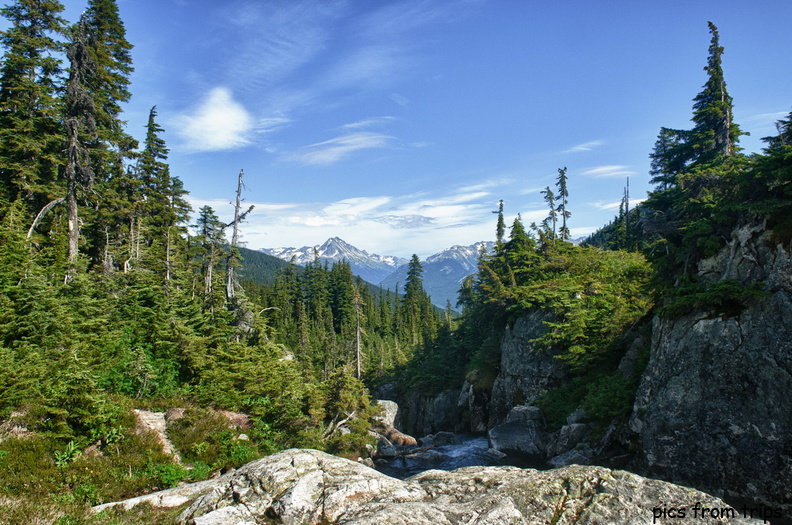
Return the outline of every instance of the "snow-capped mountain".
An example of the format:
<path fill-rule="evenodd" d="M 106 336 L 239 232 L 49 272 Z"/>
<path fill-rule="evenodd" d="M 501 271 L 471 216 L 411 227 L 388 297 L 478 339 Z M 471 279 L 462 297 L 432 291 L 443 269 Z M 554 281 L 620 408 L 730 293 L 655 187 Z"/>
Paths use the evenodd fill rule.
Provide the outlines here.
<path fill-rule="evenodd" d="M 491 252 L 494 247 L 494 242 L 480 242 L 467 246 L 454 246 L 431 256 L 421 262 L 423 270 L 423 287 L 429 295 L 433 304 L 442 308 L 446 307 L 448 300 L 455 309 L 456 305 L 458 292 L 464 279 L 477 271 L 479 255 L 482 245 L 487 252 Z M 407 267 L 403 266 L 381 282 L 380 287 L 394 289 L 396 285 L 402 290 L 407 277 Z"/>
<path fill-rule="evenodd" d="M 383 256 L 369 253 L 354 246 L 337 237 L 332 237 L 320 245 L 310 246 L 304 246 L 300 248 L 280 248 L 264 249 L 260 251 L 286 261 L 294 260 L 295 264 L 303 266 L 313 261 L 317 255 L 320 261 L 332 263 L 344 260 L 349 264 L 354 274 L 373 284 L 378 284 L 392 273 L 400 266 L 406 264 L 408 260 L 393 256 Z"/>

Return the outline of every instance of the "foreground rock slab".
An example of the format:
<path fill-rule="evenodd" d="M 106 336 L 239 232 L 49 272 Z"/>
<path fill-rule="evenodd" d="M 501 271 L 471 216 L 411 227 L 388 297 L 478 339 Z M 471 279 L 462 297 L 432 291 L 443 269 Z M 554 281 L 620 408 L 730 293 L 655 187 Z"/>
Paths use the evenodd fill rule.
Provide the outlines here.
<path fill-rule="evenodd" d="M 709 517 L 702 519 L 700 509 L 695 523 L 762 523 L 749 519 L 743 519 L 738 509 L 723 514 L 729 506 L 719 499 L 691 489 L 606 468 L 574 465 L 551 471 L 541 471 L 511 467 L 469 467 L 450 472 L 431 470 L 402 481 L 384 475 L 361 464 L 313 450 L 292 449 L 250 463 L 232 473 L 211 482 L 211 489 L 193 501 L 180 516 L 178 523 L 186 525 L 231 525 L 281 523 L 289 525 L 306 524 L 429 524 L 434 525 L 470 523 L 481 524 L 620 524 L 681 523 L 685 520 L 667 519 L 684 507 L 690 517 L 694 508 L 710 510 Z"/>

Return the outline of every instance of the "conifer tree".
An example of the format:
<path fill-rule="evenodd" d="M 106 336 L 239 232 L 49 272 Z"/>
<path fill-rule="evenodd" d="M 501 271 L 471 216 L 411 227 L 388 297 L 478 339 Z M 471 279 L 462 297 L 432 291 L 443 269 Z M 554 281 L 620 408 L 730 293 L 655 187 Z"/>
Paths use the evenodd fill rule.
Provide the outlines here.
<path fill-rule="evenodd" d="M 704 69 L 707 73 L 708 77 L 702 91 L 695 97 L 693 108 L 694 112 L 692 120 L 696 126 L 691 130 L 688 144 L 692 158 L 695 163 L 706 163 L 721 155 L 730 156 L 737 152 L 737 142 L 742 134 L 738 125 L 733 122 L 733 113 L 732 100 L 727 91 L 722 65 L 722 55 L 725 49 L 720 45 L 718 30 L 712 22 L 708 22 L 709 30 L 712 36 L 707 64 Z"/>
<path fill-rule="evenodd" d="M 86 85 L 87 79 L 95 69 L 95 64 L 88 50 L 85 20 L 84 16 L 73 30 L 72 42 L 68 50 L 68 57 L 71 65 L 66 97 L 66 105 L 65 124 L 67 140 L 67 163 L 64 170 L 67 186 L 66 197 L 68 212 L 68 230 L 69 234 L 68 255 L 69 262 L 72 267 L 67 274 L 67 280 L 74 270 L 73 266 L 78 254 L 79 240 L 79 225 L 77 196 L 78 188 L 89 189 L 93 182 L 94 175 L 86 142 L 95 139 L 96 129 L 94 116 L 95 106 Z"/>
<path fill-rule="evenodd" d="M 404 297 L 401 305 L 403 321 L 405 325 L 405 335 L 411 345 L 416 346 L 428 340 L 436 330 L 436 323 L 430 299 L 423 287 L 423 268 L 417 255 L 414 254 L 408 264 L 408 270 Z"/>
<path fill-rule="evenodd" d="M 548 185 L 541 193 L 550 210 L 548 216 L 542 223 L 545 234 L 553 243 L 557 237 L 556 232 L 558 213 L 556 206 L 556 196 Z"/>
<path fill-rule="evenodd" d="M 198 228 L 198 235 L 196 239 L 199 249 L 201 261 L 201 271 L 203 278 L 203 292 L 206 301 L 211 301 L 213 292 L 215 288 L 215 279 L 217 278 L 216 267 L 220 258 L 220 252 L 224 238 L 222 224 L 212 208 L 209 206 L 203 206 L 199 210 L 196 227 Z"/>
<path fill-rule="evenodd" d="M 153 106 L 150 111 L 146 127 L 146 133 L 143 150 L 137 159 L 137 168 L 141 185 L 142 201 L 156 201 L 147 204 L 148 208 L 147 215 L 158 215 L 164 211 L 165 205 L 163 201 L 167 199 L 166 195 L 170 186 L 169 174 L 167 172 L 167 165 L 164 161 L 168 158 L 169 150 L 160 135 L 165 130 L 155 121 L 158 115 L 156 106 Z"/>
<path fill-rule="evenodd" d="M 136 146 L 136 141 L 123 130 L 125 123 L 120 118 L 122 112 L 121 104 L 129 101 L 131 97 L 129 76 L 133 71 L 131 54 L 132 46 L 126 39 L 126 30 L 119 14 L 116 0 L 90 0 L 85 13 L 88 37 L 91 44 L 91 53 L 96 67 L 90 78 L 91 91 L 96 108 L 97 130 L 101 144 L 95 145 L 102 151 L 93 155 L 102 163 L 95 167 L 103 180 L 110 175 L 118 175 L 121 168 L 120 160 L 127 156 Z"/>
<path fill-rule="evenodd" d="M 685 148 L 688 132 L 683 130 L 679 130 L 662 127 L 650 156 L 651 160 L 650 174 L 652 178 L 650 182 L 658 185 L 658 189 L 665 190 L 677 184 L 677 176 L 684 168 L 687 161 Z"/>
<path fill-rule="evenodd" d="M 53 199 L 63 195 L 56 187 L 58 167 L 62 162 L 58 156 L 63 146 L 63 129 L 60 123 L 57 93 L 61 86 L 61 62 L 57 55 L 64 47 L 56 38 L 65 34 L 65 21 L 59 16 L 64 7 L 56 0 L 18 0 L 13 4 L 3 7 L 0 12 L 11 24 L 8 30 L 0 32 L 0 46 L 6 49 L 0 65 L 0 203 L 23 198 L 30 208 L 31 216 Z"/>
<path fill-rule="evenodd" d="M 520 285 L 525 285 L 531 278 L 531 271 L 538 262 L 539 256 L 536 250 L 536 242 L 526 231 L 519 214 L 515 219 L 511 227 L 510 238 L 504 249 L 506 260 L 514 275 L 515 284 Z"/>
<path fill-rule="evenodd" d="M 691 130 L 679 130 L 662 127 L 650 157 L 652 159 L 650 173 L 652 177 L 651 182 L 658 184 L 658 189 L 666 190 L 675 186 L 679 175 L 710 163 L 721 157 L 734 156 L 739 150 L 737 145 L 740 136 L 744 134 L 733 120 L 733 101 L 727 90 L 722 65 L 722 56 L 725 50 L 720 44 L 718 30 L 712 22 L 708 22 L 711 39 L 707 64 L 704 69 L 707 74 L 707 80 L 702 90 L 694 99 L 692 123 L 695 127 Z"/>
<path fill-rule="evenodd" d="M 408 272 L 405 287 L 404 304 L 411 304 L 416 305 L 424 298 L 425 294 L 423 287 L 422 280 L 423 268 L 417 255 L 413 254 L 409 263 L 408 264 Z"/>
<path fill-rule="evenodd" d="M 505 225 L 503 213 L 504 203 L 502 199 L 499 201 L 498 218 L 496 228 L 496 244 L 499 250 L 503 242 L 505 231 Z"/>
<path fill-rule="evenodd" d="M 561 220 L 561 227 L 559 232 L 559 236 L 562 241 L 568 241 L 570 238 L 570 232 L 567 226 L 567 219 L 571 217 L 571 213 L 567 207 L 569 194 L 567 184 L 568 179 L 566 174 L 568 169 L 565 167 L 558 170 L 557 186 L 558 190 L 556 201 L 558 204 L 556 211 Z"/>

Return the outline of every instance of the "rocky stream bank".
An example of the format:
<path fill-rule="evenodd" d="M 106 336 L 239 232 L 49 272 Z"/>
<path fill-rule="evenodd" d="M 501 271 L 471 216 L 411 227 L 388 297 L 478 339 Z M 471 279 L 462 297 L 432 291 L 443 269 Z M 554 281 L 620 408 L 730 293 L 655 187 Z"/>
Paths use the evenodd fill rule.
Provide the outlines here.
<path fill-rule="evenodd" d="M 677 518 L 680 508 L 691 514 L 696 509 L 698 524 L 761 523 L 762 519 L 752 519 L 719 499 L 691 489 L 603 467 L 573 466 L 547 471 L 509 467 L 469 467 L 451 471 L 430 470 L 403 480 L 392 478 L 362 464 L 313 450 L 291 449 L 253 462 L 218 479 L 203 483 L 188 497 L 191 502 L 179 516 L 177 523 L 185 525 L 320 524 L 482 524 L 619 524 L 684 523 Z M 184 504 L 185 488 L 179 488 L 144 497 L 150 502 Z M 143 501 L 138 499 L 115 504 L 129 508 Z M 174 492 L 178 497 L 169 499 Z"/>

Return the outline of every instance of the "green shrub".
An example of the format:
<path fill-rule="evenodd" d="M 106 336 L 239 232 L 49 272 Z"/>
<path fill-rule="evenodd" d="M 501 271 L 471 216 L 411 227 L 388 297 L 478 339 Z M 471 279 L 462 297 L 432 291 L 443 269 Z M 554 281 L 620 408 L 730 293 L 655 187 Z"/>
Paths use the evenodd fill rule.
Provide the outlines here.
<path fill-rule="evenodd" d="M 187 469 L 183 466 L 179 464 L 171 462 L 165 463 L 156 463 L 152 461 L 147 465 L 146 474 L 158 480 L 158 484 L 163 488 L 170 488 L 175 486 L 187 477 L 188 473 Z"/>
<path fill-rule="evenodd" d="M 583 400 L 582 405 L 587 416 L 596 420 L 609 423 L 615 417 L 628 414 L 632 408 L 638 383 L 634 380 L 625 379 L 618 371 L 610 375 L 603 375 L 587 386 L 587 392 Z"/>
<path fill-rule="evenodd" d="M 231 429 L 231 422 L 220 414 L 209 409 L 202 409 L 192 408 L 185 411 L 184 416 L 170 424 L 168 428 L 169 436 L 174 445 L 179 451 L 185 461 L 207 465 L 212 469 L 236 468 L 258 457 L 259 453 L 257 446 L 252 441 L 243 441 L 238 439 L 239 432 Z"/>
<path fill-rule="evenodd" d="M 751 302 L 767 296 L 764 283 L 757 281 L 747 286 L 736 280 L 729 279 L 717 282 L 694 282 L 669 291 L 666 300 L 666 304 L 660 309 L 660 313 L 671 318 L 676 318 L 691 312 L 707 312 L 712 316 L 732 317 L 738 315 Z"/>

